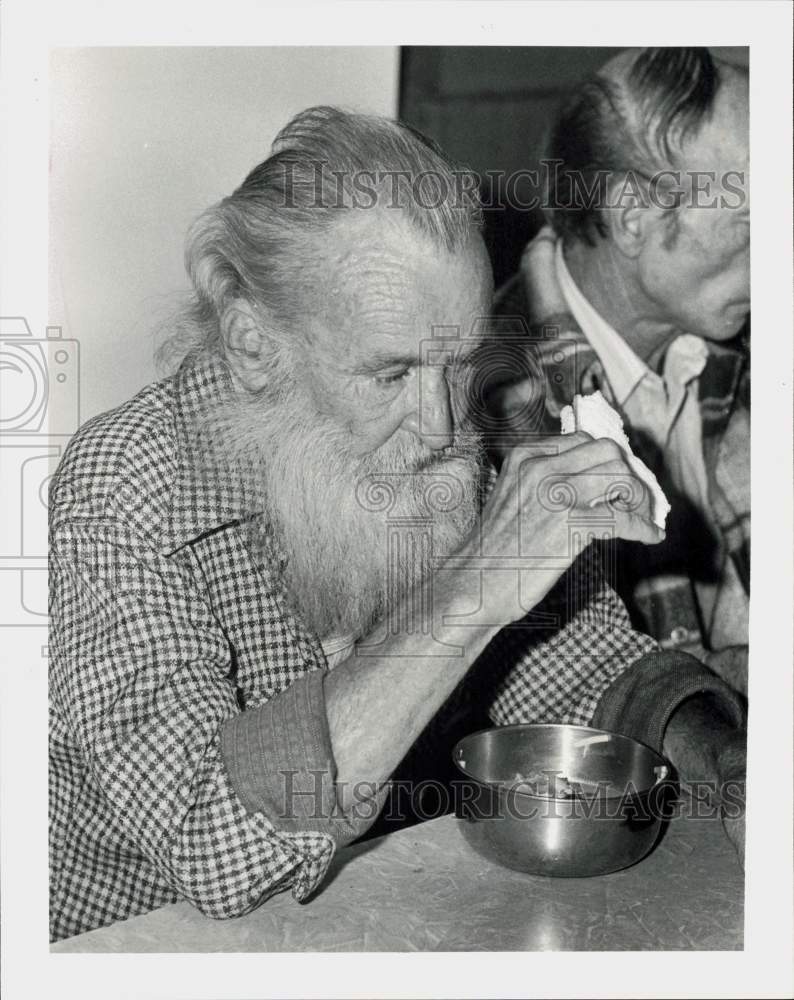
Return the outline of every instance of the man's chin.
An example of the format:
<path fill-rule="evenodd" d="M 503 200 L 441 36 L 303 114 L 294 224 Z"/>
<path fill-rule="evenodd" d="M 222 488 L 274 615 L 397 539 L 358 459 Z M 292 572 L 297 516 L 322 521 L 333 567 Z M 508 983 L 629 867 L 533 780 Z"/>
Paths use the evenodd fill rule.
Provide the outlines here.
<path fill-rule="evenodd" d="M 739 334 L 747 321 L 750 311 L 749 302 L 745 301 L 728 304 L 722 314 L 712 325 L 715 332 L 705 335 L 711 339 L 721 342 L 731 340 Z"/>

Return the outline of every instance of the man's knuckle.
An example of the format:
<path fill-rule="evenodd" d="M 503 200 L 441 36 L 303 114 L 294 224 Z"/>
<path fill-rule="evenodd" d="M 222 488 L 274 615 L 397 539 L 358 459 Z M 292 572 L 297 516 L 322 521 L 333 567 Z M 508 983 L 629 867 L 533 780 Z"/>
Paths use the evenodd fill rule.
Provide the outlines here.
<path fill-rule="evenodd" d="M 601 453 L 604 457 L 605 461 L 615 462 L 622 461 L 623 454 L 619 446 L 612 439 L 606 438 L 602 438 L 596 441 Z"/>

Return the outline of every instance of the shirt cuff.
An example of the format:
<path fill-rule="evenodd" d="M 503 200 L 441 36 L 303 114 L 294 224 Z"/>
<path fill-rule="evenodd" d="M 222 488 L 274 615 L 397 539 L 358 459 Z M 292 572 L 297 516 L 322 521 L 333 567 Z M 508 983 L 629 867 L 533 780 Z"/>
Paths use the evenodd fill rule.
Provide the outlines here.
<path fill-rule="evenodd" d="M 677 708 L 691 696 L 707 694 L 715 698 L 719 706 L 738 728 L 746 726 L 746 711 L 743 700 L 728 685 L 692 656 L 677 650 L 655 650 L 644 655 L 614 681 L 602 695 L 590 723 L 595 728 L 608 730 L 632 737 L 663 753 L 663 740 L 667 723 Z"/>
<path fill-rule="evenodd" d="M 337 798 L 336 772 L 327 720 L 323 683 L 326 671 L 316 670 L 306 674 L 263 705 L 240 713 L 226 720 L 221 727 L 221 754 L 234 789 L 247 812 L 264 814 L 277 831 L 289 834 L 316 833 L 331 836 L 337 846 L 342 846 L 360 837 L 376 819 L 388 793 L 388 784 L 376 787 L 374 783 L 363 786 L 352 808 L 344 813 Z"/>

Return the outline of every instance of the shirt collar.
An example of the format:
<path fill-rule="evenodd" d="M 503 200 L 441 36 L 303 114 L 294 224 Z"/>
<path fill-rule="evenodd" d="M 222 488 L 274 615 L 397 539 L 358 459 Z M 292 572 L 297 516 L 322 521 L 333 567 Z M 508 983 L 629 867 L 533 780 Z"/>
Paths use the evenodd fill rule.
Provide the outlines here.
<path fill-rule="evenodd" d="M 642 379 L 652 372 L 611 325 L 604 319 L 583 295 L 571 276 L 564 259 L 561 239 L 557 240 L 555 262 L 557 279 L 571 312 L 598 356 L 611 387 L 617 405 L 622 406 Z"/>
<path fill-rule="evenodd" d="M 709 356 L 709 349 L 702 338 L 688 333 L 679 334 L 667 347 L 664 358 L 663 378 L 656 374 L 629 346 L 623 337 L 601 316 L 584 296 L 572 278 L 565 262 L 560 238 L 557 242 L 555 257 L 557 278 L 570 309 L 597 354 L 612 388 L 617 406 L 622 407 L 642 380 L 646 378 L 659 392 L 668 391 L 679 394 L 691 381 L 702 373 Z"/>
<path fill-rule="evenodd" d="M 172 552 L 208 531 L 250 516 L 254 511 L 252 499 L 237 479 L 221 474 L 205 475 L 202 466 L 206 462 L 195 433 L 195 423 L 207 406 L 233 392 L 231 377 L 227 367 L 219 358 L 184 362 L 173 378 L 174 393 L 173 402 L 175 457 L 175 469 L 170 505 L 161 536 L 160 547 L 164 553 Z"/>

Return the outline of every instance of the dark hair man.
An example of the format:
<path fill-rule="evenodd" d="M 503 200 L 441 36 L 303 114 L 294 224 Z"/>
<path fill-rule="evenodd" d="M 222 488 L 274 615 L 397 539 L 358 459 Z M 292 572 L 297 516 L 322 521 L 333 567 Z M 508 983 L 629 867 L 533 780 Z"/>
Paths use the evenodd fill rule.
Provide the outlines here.
<path fill-rule="evenodd" d="M 575 91 L 553 128 L 550 149 L 547 225 L 525 249 L 519 275 L 497 293 L 497 312 L 502 318 L 517 317 L 534 331 L 546 376 L 545 426 L 558 426 L 559 411 L 575 394 L 600 389 L 622 415 L 635 449 L 656 471 L 673 505 L 665 543 L 652 551 L 620 545 L 618 586 L 637 624 L 667 647 L 690 649 L 746 694 L 750 521 L 749 410 L 749 339 L 743 332 L 749 313 L 748 80 L 745 70 L 712 58 L 707 49 L 627 50 Z M 533 390 L 528 379 L 492 393 L 515 429 L 528 426 L 523 413 Z"/>

